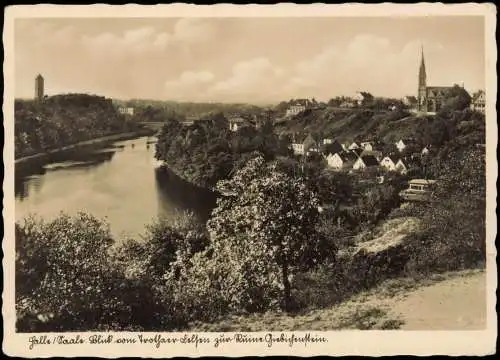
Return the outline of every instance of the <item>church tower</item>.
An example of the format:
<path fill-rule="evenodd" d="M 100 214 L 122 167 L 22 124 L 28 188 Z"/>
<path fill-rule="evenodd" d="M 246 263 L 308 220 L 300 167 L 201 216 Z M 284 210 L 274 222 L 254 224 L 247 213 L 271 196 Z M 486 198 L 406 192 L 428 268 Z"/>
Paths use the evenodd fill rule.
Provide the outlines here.
<path fill-rule="evenodd" d="M 421 54 L 421 62 L 419 70 L 419 77 L 418 82 L 419 80 L 418 89 L 418 110 L 421 111 L 426 111 L 427 109 L 427 94 L 426 73 L 424 56 L 423 47 L 422 45 Z"/>
<path fill-rule="evenodd" d="M 44 94 L 44 79 L 39 73 L 35 80 L 35 100 L 39 100 L 39 101 L 43 100 Z"/>

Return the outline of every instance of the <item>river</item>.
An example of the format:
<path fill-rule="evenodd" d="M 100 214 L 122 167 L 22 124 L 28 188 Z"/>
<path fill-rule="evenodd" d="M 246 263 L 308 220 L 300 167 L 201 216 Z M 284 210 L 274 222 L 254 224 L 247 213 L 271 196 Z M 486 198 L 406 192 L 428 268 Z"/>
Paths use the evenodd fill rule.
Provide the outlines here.
<path fill-rule="evenodd" d="M 48 220 L 58 215 L 61 211 L 70 214 L 86 211 L 107 221 L 115 238 L 136 237 L 144 232 L 145 226 L 160 217 L 172 219 L 180 212 L 187 210 L 193 211 L 199 220 L 205 222 L 208 218 L 211 210 L 215 205 L 215 195 L 209 191 L 197 188 L 179 178 L 154 159 L 155 137 L 140 137 L 140 138 L 112 143 L 100 148 L 80 149 L 52 156 L 48 163 L 35 165 L 16 173 L 15 186 L 16 210 L 16 221 L 20 221 L 31 213 Z"/>

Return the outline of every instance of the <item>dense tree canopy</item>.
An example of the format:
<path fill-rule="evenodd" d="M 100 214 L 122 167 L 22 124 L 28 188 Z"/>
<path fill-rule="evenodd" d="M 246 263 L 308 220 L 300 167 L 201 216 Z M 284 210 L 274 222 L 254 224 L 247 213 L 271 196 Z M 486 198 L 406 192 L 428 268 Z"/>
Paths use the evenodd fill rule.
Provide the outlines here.
<path fill-rule="evenodd" d="M 159 134 L 155 158 L 162 160 L 182 177 L 202 187 L 213 187 L 218 180 L 227 178 L 236 169 L 243 164 L 248 154 L 259 151 L 268 161 L 279 155 L 284 155 L 289 153 L 287 142 L 273 133 L 272 124 L 266 121 L 258 129 L 251 126 L 241 127 L 235 132 L 229 131 L 228 122 L 223 114 L 217 113 L 203 118 L 189 126 L 183 126 L 177 120 L 169 118 Z"/>
<path fill-rule="evenodd" d="M 117 112 L 110 99 L 102 97 L 82 94 L 69 94 L 67 95 L 58 95 L 46 98 L 42 101 L 26 101 L 16 100 L 15 105 L 15 157 L 20 157 L 30 155 L 74 143 L 128 130 L 133 125 L 126 121 L 125 117 Z"/>

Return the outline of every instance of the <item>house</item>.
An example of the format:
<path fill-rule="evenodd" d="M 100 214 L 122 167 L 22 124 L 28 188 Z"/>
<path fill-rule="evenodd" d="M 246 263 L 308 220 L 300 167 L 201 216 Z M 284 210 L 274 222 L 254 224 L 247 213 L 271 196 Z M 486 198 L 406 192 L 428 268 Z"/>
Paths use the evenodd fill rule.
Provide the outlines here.
<path fill-rule="evenodd" d="M 295 115 L 296 115 L 302 112 L 308 108 L 312 105 L 311 101 L 307 99 L 299 99 L 292 101 L 287 110 L 285 116 L 289 117 Z"/>
<path fill-rule="evenodd" d="M 396 165 L 399 159 L 396 158 L 392 156 L 386 156 L 380 161 L 380 165 L 386 169 L 390 171 L 395 171 L 396 169 Z"/>
<path fill-rule="evenodd" d="M 248 123 L 247 120 L 239 116 L 232 116 L 234 117 L 230 117 L 228 121 L 230 130 L 235 132 L 236 131 L 242 127 L 249 124 Z"/>
<path fill-rule="evenodd" d="M 310 133 L 305 139 L 303 143 L 303 152 L 306 154 L 310 152 L 319 152 L 320 150 L 318 143 Z"/>
<path fill-rule="evenodd" d="M 364 150 L 372 151 L 373 149 L 373 142 L 369 141 L 365 142 L 361 142 L 360 145 Z"/>
<path fill-rule="evenodd" d="M 356 148 L 351 150 L 349 150 L 353 153 L 358 157 L 362 155 L 360 154 L 362 154 L 364 150 L 361 148 Z"/>
<path fill-rule="evenodd" d="M 354 153 L 346 151 L 342 151 L 344 152 L 340 152 L 333 154 L 329 154 L 326 158 L 329 167 L 336 170 L 353 168 L 352 167 L 357 159 L 357 157 Z"/>
<path fill-rule="evenodd" d="M 130 115 L 134 115 L 134 108 L 132 107 L 120 107 L 119 106 L 118 111 L 121 114 Z"/>
<path fill-rule="evenodd" d="M 395 144 L 399 152 L 403 152 L 408 146 L 416 145 L 415 141 L 412 139 L 409 138 L 405 139 L 401 139 L 397 142 Z"/>
<path fill-rule="evenodd" d="M 300 155 L 304 154 L 304 147 L 303 143 L 292 143 L 292 149 L 295 155 Z"/>
<path fill-rule="evenodd" d="M 347 99 L 343 101 L 342 101 L 339 106 L 341 108 L 354 108 L 352 107 L 356 106 L 356 102 L 352 99 Z"/>
<path fill-rule="evenodd" d="M 379 162 L 374 155 L 366 155 L 365 156 L 361 156 L 357 159 L 353 165 L 353 169 L 356 170 L 360 170 L 371 167 L 378 166 L 379 166 Z"/>
<path fill-rule="evenodd" d="M 370 155 L 374 156 L 380 163 L 381 158 L 382 160 L 383 155 L 381 151 L 371 150 L 363 150 L 360 153 L 356 152 L 358 156 L 363 157 L 361 156 Z M 362 149 L 360 149 L 356 149 L 353 151 L 358 151 Z"/>
<path fill-rule="evenodd" d="M 395 169 L 398 172 L 402 174 L 406 174 L 407 172 L 411 170 L 419 167 L 420 165 L 419 159 L 414 157 L 409 157 L 411 158 L 406 157 L 408 158 L 400 158 L 396 164 Z"/>
<path fill-rule="evenodd" d="M 432 187 L 436 184 L 436 180 L 420 179 L 413 179 L 408 182 L 409 186 L 408 188 L 400 192 L 399 194 L 402 199 L 408 201 L 429 201 L 431 197 L 432 193 Z"/>
<path fill-rule="evenodd" d="M 430 150 L 428 146 L 426 146 L 421 150 L 420 154 L 423 156 L 430 154 L 429 153 L 429 149 Z"/>
<path fill-rule="evenodd" d="M 416 97 L 414 96 L 405 96 L 402 100 L 403 104 L 408 107 L 411 108 L 416 108 L 418 103 L 418 101 Z"/>
<path fill-rule="evenodd" d="M 351 150 L 360 148 L 360 146 L 355 142 L 354 142 L 350 144 L 348 148 L 348 150 Z"/>
<path fill-rule="evenodd" d="M 325 156 L 329 155 L 332 155 L 336 153 L 344 152 L 344 149 L 342 145 L 336 140 L 333 142 L 322 146 L 322 152 Z"/>
<path fill-rule="evenodd" d="M 471 101 L 470 108 L 473 110 L 478 111 L 484 114 L 485 112 L 485 101 L 486 103 L 485 93 L 483 90 L 479 90 L 479 91 L 473 94 Z"/>

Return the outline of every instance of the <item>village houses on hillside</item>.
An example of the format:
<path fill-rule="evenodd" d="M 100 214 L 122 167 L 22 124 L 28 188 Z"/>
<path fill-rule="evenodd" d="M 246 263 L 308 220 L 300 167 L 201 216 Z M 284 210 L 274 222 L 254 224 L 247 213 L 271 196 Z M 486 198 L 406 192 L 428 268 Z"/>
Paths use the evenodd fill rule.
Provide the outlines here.
<path fill-rule="evenodd" d="M 286 111 L 286 112 L 285 116 L 288 117 L 296 115 L 302 112 L 311 107 L 312 107 L 312 103 L 313 102 L 308 99 L 296 99 L 298 100 L 293 100 Z"/>
<path fill-rule="evenodd" d="M 291 143 L 291 148 L 296 156 L 307 156 L 313 153 L 320 154 L 326 162 L 329 169 L 340 171 L 362 171 L 369 168 L 374 168 L 378 167 L 387 171 L 393 171 L 405 174 L 410 170 L 418 168 L 421 164 L 420 159 L 428 154 L 430 147 L 426 145 L 420 150 L 413 139 L 401 139 L 395 143 L 399 153 L 383 154 L 384 144 L 377 140 L 365 140 L 358 143 L 354 142 L 350 144 L 343 144 L 336 139 L 327 138 L 319 139 L 315 138 L 312 134 L 294 134 Z M 411 147 L 411 153 L 406 152 Z"/>

